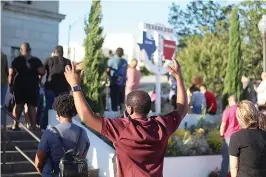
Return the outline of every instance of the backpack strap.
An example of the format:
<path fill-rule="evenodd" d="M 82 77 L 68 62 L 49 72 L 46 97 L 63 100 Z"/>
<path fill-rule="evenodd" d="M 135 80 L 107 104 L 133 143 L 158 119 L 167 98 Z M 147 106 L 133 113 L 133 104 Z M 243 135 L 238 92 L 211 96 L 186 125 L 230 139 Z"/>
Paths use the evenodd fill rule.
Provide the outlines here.
<path fill-rule="evenodd" d="M 79 144 L 82 136 L 82 129 L 83 128 L 79 127 L 79 131 L 77 140 L 75 144 L 76 144 L 74 149 L 77 150 Z"/>
<path fill-rule="evenodd" d="M 64 153 L 66 153 L 64 146 L 63 140 L 61 135 L 60 134 L 59 130 L 55 127 L 52 127 L 52 129 L 56 132 L 56 136 L 57 136 L 63 149 Z"/>

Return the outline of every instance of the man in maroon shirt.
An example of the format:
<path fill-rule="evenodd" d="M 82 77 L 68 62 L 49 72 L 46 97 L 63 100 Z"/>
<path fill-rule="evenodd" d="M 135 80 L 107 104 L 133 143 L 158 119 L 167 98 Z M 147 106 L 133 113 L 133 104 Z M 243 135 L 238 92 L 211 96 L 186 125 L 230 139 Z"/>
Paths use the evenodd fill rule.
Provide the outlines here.
<path fill-rule="evenodd" d="M 212 114 L 210 115 L 215 115 L 217 111 L 217 103 L 215 95 L 210 91 L 207 90 L 205 85 L 201 85 L 200 88 L 201 93 L 203 93 L 205 97 L 207 105 L 207 113 Z"/>
<path fill-rule="evenodd" d="M 177 82 L 177 109 L 170 113 L 163 116 L 156 116 L 148 118 L 147 116 L 151 108 L 151 100 L 148 94 L 143 91 L 134 91 L 129 94 L 126 101 L 126 109 L 125 118 L 115 119 L 102 118 L 92 112 L 83 95 L 79 86 L 78 77 L 75 73 L 75 69 L 72 64 L 72 70 L 70 66 L 66 66 L 65 76 L 72 89 L 76 107 L 80 120 L 90 127 L 110 139 L 113 143 L 115 147 L 117 156 L 118 177 L 163 177 L 163 167 L 164 157 L 169 137 L 175 132 L 183 118 L 187 113 L 188 107 L 186 91 L 184 86 L 180 67 L 176 60 L 173 60 L 175 66 L 171 67 L 168 67 L 171 73 L 175 78 Z"/>

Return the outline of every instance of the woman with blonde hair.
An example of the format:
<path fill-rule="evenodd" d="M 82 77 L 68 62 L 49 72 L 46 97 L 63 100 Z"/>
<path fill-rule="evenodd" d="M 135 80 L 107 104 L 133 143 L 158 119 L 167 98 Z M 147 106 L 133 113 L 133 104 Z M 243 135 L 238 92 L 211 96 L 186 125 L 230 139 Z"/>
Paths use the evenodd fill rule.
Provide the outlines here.
<path fill-rule="evenodd" d="M 127 74 L 126 89 L 126 94 L 125 94 L 126 96 L 131 92 L 138 89 L 140 85 L 140 80 L 141 74 L 139 70 L 137 70 L 138 61 L 137 59 L 133 59 L 129 65 L 127 70 Z"/>
<path fill-rule="evenodd" d="M 265 131 L 266 131 L 266 115 L 262 113 L 259 113 L 259 119 L 258 117 L 259 121 L 258 119 L 259 123 L 259 128 Z"/>
<path fill-rule="evenodd" d="M 246 101 L 241 101 L 238 105 L 236 115 L 237 113 L 237 119 L 239 124 L 242 129 L 231 136 L 230 145 L 229 144 L 230 165 L 231 177 L 266 177 L 266 132 L 259 128 L 259 113 L 253 103 L 245 100 Z"/>

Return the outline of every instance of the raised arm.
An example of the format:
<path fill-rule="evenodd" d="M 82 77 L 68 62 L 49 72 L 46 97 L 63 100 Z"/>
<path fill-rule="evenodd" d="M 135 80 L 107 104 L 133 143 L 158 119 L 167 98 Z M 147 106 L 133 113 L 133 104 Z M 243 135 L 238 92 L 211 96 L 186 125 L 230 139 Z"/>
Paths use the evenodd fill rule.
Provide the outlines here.
<path fill-rule="evenodd" d="M 185 88 L 182 74 L 180 66 L 178 62 L 174 59 L 172 59 L 174 63 L 174 66 L 172 67 L 168 66 L 168 68 L 172 76 L 176 79 L 177 83 L 177 109 L 176 109 L 180 115 L 182 119 L 184 118 L 188 111 L 188 105 L 187 94 Z"/>
<path fill-rule="evenodd" d="M 16 65 L 16 61 L 18 60 L 14 59 L 11 64 L 11 66 L 8 71 L 8 82 L 10 94 L 11 92 L 13 95 L 13 86 L 14 78 L 16 74 L 16 69 L 15 71 Z"/>
<path fill-rule="evenodd" d="M 81 121 L 91 128 L 97 131 L 97 132 L 101 132 L 102 124 L 102 118 L 94 113 L 91 109 L 84 96 L 80 89 L 79 91 L 73 91 L 73 95 L 76 109 L 77 109 L 78 114 Z M 72 88 L 78 86 L 79 86 L 79 78 L 75 71 L 75 67 L 72 63 L 72 67 L 66 65 L 65 74 L 66 79 L 71 87 Z"/>
<path fill-rule="evenodd" d="M 11 88 L 13 85 L 13 81 L 15 74 L 15 70 L 13 68 L 9 68 L 8 82 L 8 83 Z"/>
<path fill-rule="evenodd" d="M 223 114 L 220 128 L 220 136 L 223 137 L 224 137 L 224 135 L 226 128 L 227 124 L 228 116 L 227 110 L 225 110 Z"/>

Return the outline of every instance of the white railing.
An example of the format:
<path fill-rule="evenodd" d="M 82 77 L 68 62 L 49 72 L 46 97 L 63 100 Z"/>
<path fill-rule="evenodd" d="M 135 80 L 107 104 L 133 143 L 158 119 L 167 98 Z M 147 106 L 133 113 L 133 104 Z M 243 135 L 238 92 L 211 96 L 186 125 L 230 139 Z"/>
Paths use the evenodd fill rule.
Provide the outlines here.
<path fill-rule="evenodd" d="M 88 129 L 81 124 L 81 123 L 76 116 L 74 119 L 73 117 L 73 123 L 85 129 L 89 138 L 90 142 L 90 147 L 87 156 L 88 163 L 90 167 L 97 169 L 99 169 L 99 177 L 114 177 L 114 171 L 113 158 L 115 154 L 115 150 L 107 144 L 101 139 Z M 60 123 L 58 121 L 56 118 L 56 112 L 53 110 L 49 110 L 49 116 L 48 123 L 50 126 L 54 126 Z"/>

